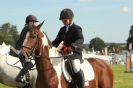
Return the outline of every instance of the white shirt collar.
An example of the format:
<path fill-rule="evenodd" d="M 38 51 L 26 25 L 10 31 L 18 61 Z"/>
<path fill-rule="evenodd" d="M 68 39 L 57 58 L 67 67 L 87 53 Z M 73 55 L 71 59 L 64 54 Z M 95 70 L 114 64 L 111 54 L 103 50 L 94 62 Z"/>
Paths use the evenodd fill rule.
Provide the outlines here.
<path fill-rule="evenodd" d="M 69 27 L 73 25 L 72 24 L 74 23 L 72 20 L 71 24 L 70 24 L 65 27 Z"/>
<path fill-rule="evenodd" d="M 74 22 L 72 20 L 71 24 L 67 25 L 66 28 L 66 33 L 71 25 L 72 27 L 72 25 Z"/>

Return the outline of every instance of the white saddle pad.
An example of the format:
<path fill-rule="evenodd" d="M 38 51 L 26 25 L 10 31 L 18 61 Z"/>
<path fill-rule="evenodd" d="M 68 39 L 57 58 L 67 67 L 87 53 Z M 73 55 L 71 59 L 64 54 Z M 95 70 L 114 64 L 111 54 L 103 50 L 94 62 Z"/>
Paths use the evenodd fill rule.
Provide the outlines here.
<path fill-rule="evenodd" d="M 89 81 L 94 79 L 94 71 L 90 63 L 86 60 L 83 61 L 85 62 L 81 64 L 81 68 L 84 74 L 85 80 L 85 82 Z M 61 69 L 65 78 L 68 82 L 71 82 L 72 81 L 72 77 L 70 75 L 67 71 L 65 67 L 65 62 L 63 58 L 61 64 Z"/>
<path fill-rule="evenodd" d="M 6 60 L 7 64 L 18 67 L 22 69 L 23 68 L 21 62 L 20 62 L 19 58 L 11 56 L 12 55 L 6 54 Z M 33 59 L 32 61 L 33 65 L 35 62 Z M 36 67 L 35 66 L 31 69 L 35 69 Z"/>

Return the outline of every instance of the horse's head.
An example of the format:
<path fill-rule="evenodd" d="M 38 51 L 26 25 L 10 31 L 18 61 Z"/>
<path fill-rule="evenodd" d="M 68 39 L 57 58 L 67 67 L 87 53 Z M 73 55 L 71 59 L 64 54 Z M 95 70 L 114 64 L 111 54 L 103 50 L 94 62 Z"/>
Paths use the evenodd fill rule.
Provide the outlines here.
<path fill-rule="evenodd" d="M 0 54 L 5 54 L 9 53 L 10 49 L 10 45 L 6 45 L 3 41 L 2 45 L 0 45 Z"/>
<path fill-rule="evenodd" d="M 41 29 L 40 29 L 44 22 L 44 21 L 41 23 L 37 26 L 36 26 L 32 29 L 26 34 L 26 37 L 23 43 L 23 46 L 21 50 L 22 57 L 23 55 L 26 59 L 30 58 L 28 57 L 32 55 L 33 57 L 33 55 L 38 56 L 36 55 L 40 56 L 41 54 L 41 50 L 45 47 L 49 47 L 48 40 L 46 36 L 42 31 Z"/>

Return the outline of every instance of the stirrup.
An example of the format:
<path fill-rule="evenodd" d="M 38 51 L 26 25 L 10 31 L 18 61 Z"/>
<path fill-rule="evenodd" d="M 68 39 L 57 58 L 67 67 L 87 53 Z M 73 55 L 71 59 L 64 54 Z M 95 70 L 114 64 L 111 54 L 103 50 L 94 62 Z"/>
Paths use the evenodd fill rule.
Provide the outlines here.
<path fill-rule="evenodd" d="M 25 80 L 21 78 L 22 79 L 18 79 L 15 81 L 22 83 L 24 88 L 27 88 L 31 87 L 31 86 L 30 82 Z"/>
<path fill-rule="evenodd" d="M 31 88 L 31 83 L 25 80 L 23 83 L 23 88 Z"/>

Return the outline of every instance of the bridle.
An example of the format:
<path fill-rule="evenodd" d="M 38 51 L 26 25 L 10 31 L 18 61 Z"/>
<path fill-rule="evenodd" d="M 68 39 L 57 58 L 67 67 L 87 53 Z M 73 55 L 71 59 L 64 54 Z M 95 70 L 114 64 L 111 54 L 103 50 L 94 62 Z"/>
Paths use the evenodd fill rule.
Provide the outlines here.
<path fill-rule="evenodd" d="M 31 48 L 26 46 L 22 46 L 22 48 L 26 48 L 30 50 L 31 51 L 30 56 L 27 57 L 29 58 L 31 56 L 35 58 L 40 58 L 41 56 L 41 54 L 37 55 L 36 56 L 35 51 L 37 48 L 37 42 L 38 44 L 37 40 L 39 37 L 39 33 L 37 33 L 35 38 L 36 38 L 35 42 L 36 40 L 34 48 Z M 40 28 L 43 24 L 45 20 L 37 26 L 36 27 L 40 29 Z M 32 30 L 35 31 L 35 30 L 36 29 Z M 34 37 L 34 36 L 33 35 L 33 37 Z"/>
<path fill-rule="evenodd" d="M 30 50 L 31 51 L 33 51 L 33 49 L 26 46 L 22 46 L 22 48 L 26 48 Z"/>
<path fill-rule="evenodd" d="M 27 55 L 29 59 L 32 59 L 32 57 L 37 58 L 41 57 L 41 55 L 36 55 L 35 52 L 37 44 L 38 34 L 36 37 L 35 47 L 33 48 L 28 47 L 26 46 L 22 46 L 22 48 L 26 48 L 31 51 L 31 52 L 29 56 Z"/>

